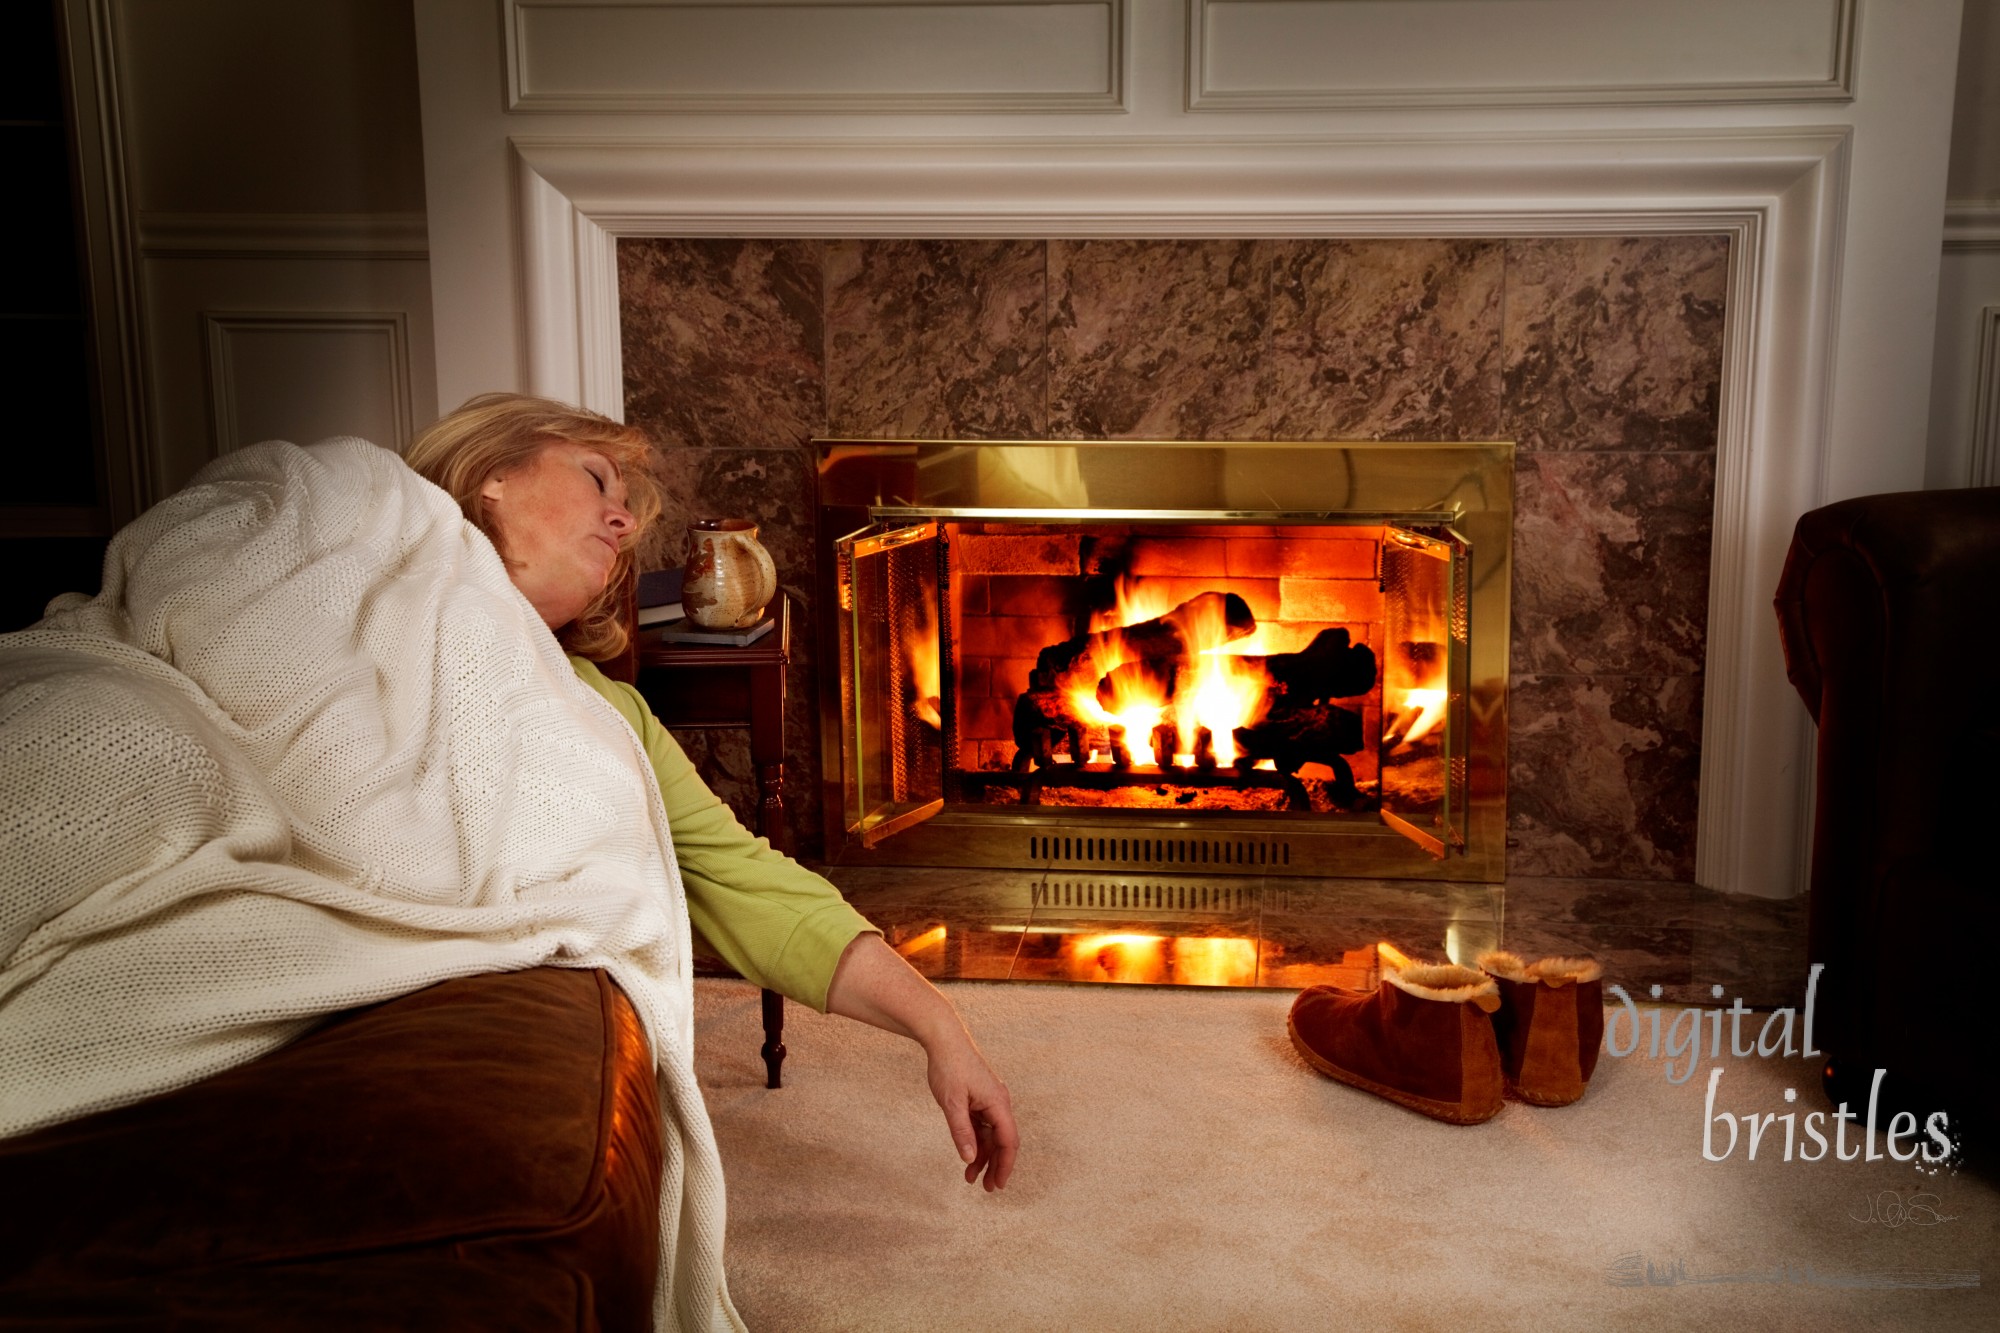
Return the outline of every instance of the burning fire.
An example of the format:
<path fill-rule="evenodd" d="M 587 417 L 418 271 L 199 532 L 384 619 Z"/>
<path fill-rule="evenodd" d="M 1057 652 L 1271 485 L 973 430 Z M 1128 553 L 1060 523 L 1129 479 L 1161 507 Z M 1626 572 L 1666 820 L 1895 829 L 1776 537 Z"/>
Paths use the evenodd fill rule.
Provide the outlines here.
<path fill-rule="evenodd" d="M 913 632 L 906 638 L 906 655 L 916 696 L 912 709 L 918 718 L 934 728 L 942 729 L 939 638 L 933 629 L 928 609 L 920 603 L 915 607 Z"/>
<path fill-rule="evenodd" d="M 1198 732 L 1205 728 L 1211 736 L 1214 763 L 1227 766 L 1238 758 L 1234 730 L 1260 721 L 1268 705 L 1269 675 L 1262 667 L 1239 660 L 1247 653 L 1258 653 L 1262 631 L 1233 640 L 1219 600 L 1195 606 L 1191 622 L 1183 627 L 1196 652 L 1194 678 L 1176 678 L 1171 696 L 1163 699 L 1145 682 L 1114 682 L 1108 707 L 1091 688 L 1078 687 L 1068 695 L 1077 713 L 1095 726 L 1122 728 L 1132 765 L 1195 767 Z M 1175 611 L 1177 603 L 1171 592 L 1146 580 L 1121 578 L 1116 586 L 1117 609 L 1093 618 L 1092 633 L 1135 625 Z M 1177 742 L 1173 755 L 1156 755 L 1153 740 L 1157 726 L 1171 713 Z M 1128 659 L 1116 651 L 1109 661 L 1100 656 L 1093 664 L 1091 675 L 1107 679 Z"/>
<path fill-rule="evenodd" d="M 1444 721 L 1448 696 L 1445 657 L 1442 643 L 1425 640 L 1402 644 L 1400 655 L 1417 684 L 1410 688 L 1399 690 L 1385 728 L 1383 747 L 1386 753 L 1412 746 L 1438 728 Z"/>
<path fill-rule="evenodd" d="M 1443 689 L 1409 689 L 1401 692 L 1403 705 L 1397 720 L 1398 728 L 1407 720 L 1407 728 L 1403 729 L 1397 745 L 1402 746 L 1412 745 L 1433 730 L 1443 719 L 1447 691 Z"/>

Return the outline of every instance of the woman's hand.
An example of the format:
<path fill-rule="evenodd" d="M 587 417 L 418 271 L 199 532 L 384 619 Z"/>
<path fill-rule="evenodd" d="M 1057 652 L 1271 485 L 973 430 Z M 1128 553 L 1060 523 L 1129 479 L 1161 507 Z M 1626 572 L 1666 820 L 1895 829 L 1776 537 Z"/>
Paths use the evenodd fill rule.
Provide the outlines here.
<path fill-rule="evenodd" d="M 829 986 L 827 1009 L 920 1042 L 928 1058 L 928 1084 L 945 1117 L 969 1184 L 981 1180 L 988 1192 L 1006 1187 L 1020 1143 L 1007 1089 L 985 1061 L 950 1002 L 874 932 L 857 935 L 844 952 Z"/>
<path fill-rule="evenodd" d="M 964 1179 L 975 1184 L 984 1172 L 984 1187 L 988 1192 L 1004 1188 L 1011 1173 L 1020 1142 L 1008 1091 L 989 1066 L 961 1025 L 956 1042 L 946 1041 L 941 1049 L 928 1046 L 928 1078 L 932 1094 L 942 1109 L 961 1159 L 966 1165 Z"/>

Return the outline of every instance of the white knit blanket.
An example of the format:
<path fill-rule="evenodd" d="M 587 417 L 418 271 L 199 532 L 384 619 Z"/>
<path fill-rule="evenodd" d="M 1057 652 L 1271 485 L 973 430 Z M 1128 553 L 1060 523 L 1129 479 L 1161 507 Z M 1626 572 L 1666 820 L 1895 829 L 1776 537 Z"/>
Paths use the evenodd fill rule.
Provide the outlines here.
<path fill-rule="evenodd" d="M 665 1116 L 660 1326 L 740 1329 L 723 1285 L 724 1203 L 719 1159 L 693 1072 L 688 914 L 655 779 L 630 726 L 582 682 L 486 541 L 444 493 L 368 442 L 338 438 L 306 448 L 272 442 L 226 456 L 114 538 L 98 598 L 67 597 L 34 629 L 0 637 L 0 1136 L 13 1135 L 183 1086 L 276 1049 L 331 1012 L 396 997 L 449 977 L 549 964 L 607 970 L 633 1000 L 654 1044 Z"/>

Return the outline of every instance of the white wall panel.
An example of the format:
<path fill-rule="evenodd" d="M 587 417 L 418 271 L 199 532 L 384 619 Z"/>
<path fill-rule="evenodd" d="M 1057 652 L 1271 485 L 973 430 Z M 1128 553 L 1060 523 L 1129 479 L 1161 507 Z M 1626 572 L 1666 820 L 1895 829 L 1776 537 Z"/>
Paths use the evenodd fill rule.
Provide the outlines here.
<path fill-rule="evenodd" d="M 217 452 L 269 435 L 298 439 L 339 432 L 363 433 L 393 447 L 436 413 L 436 384 L 414 27 L 410 0 L 364 0 L 280 5 L 250 0 L 64 0 L 70 30 L 78 35 L 71 76 L 94 96 L 95 116 L 80 125 L 105 165 L 90 186 L 103 192 L 107 238 L 92 237 L 92 265 L 116 279 L 131 350 L 124 358 L 125 402 L 136 418 L 137 498 L 155 501 L 177 488 Z M 487 26 L 497 34 L 499 10 L 488 1 Z M 496 113 L 499 62 L 489 66 Z"/>
<path fill-rule="evenodd" d="M 1984 306 L 1980 314 L 1974 397 L 1974 417 L 1969 482 L 1972 486 L 2000 486 L 2000 304 Z"/>
<path fill-rule="evenodd" d="M 205 312 L 212 450 L 217 456 L 259 441 L 281 437 L 300 444 L 335 435 L 354 435 L 394 448 L 408 441 L 413 431 L 407 322 L 399 312 Z"/>
<path fill-rule="evenodd" d="M 1852 95 L 1854 0 L 1379 0 L 1189 0 L 1190 108 L 1201 110 L 1239 109 L 1844 100 Z"/>
<path fill-rule="evenodd" d="M 388 447 L 400 448 L 438 413 L 434 372 L 427 350 L 432 343 L 428 264 L 420 259 L 391 260 L 357 257 L 274 257 L 266 247 L 282 239 L 282 231 L 236 255 L 148 253 L 144 266 L 156 492 L 167 495 L 218 454 L 262 439 L 281 438 L 303 443 L 334 434 L 356 434 Z M 184 235 L 192 228 L 174 226 L 165 234 Z"/>
<path fill-rule="evenodd" d="M 172 213 L 392 213 L 422 211 L 424 204 L 422 153 L 417 124 L 415 49 L 408 0 L 290 0 L 90 0 L 116 30 L 136 207 Z"/>
<path fill-rule="evenodd" d="M 509 108 L 519 111 L 845 111 L 1122 110 L 1124 0 L 899 0 L 646 0 L 611 4 L 593 0 L 507 0 Z"/>
<path fill-rule="evenodd" d="M 1952 150 L 1947 187 L 1950 200 L 2000 202 L 2000 5 L 1990 0 L 1966 0 L 1963 10 L 1952 133 Z"/>
<path fill-rule="evenodd" d="M 423 213 L 373 214 L 310 213 L 306 214 L 207 213 L 203 214 L 140 212 L 137 238 L 144 257 L 297 258 L 330 256 L 350 258 L 421 259 L 427 256 L 427 224 Z"/>
<path fill-rule="evenodd" d="M 1960 202 L 1949 206 L 1940 269 L 1924 487 L 1935 488 L 2000 484 L 2000 206 Z"/>

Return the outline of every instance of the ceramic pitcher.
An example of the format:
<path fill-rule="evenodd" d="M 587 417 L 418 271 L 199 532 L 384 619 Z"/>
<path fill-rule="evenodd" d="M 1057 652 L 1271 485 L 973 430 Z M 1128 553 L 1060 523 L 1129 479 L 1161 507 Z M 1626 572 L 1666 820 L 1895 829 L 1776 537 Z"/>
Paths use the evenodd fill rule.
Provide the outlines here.
<path fill-rule="evenodd" d="M 687 618 L 704 629 L 745 629 L 757 623 L 777 590 L 777 579 L 773 560 L 757 540 L 758 525 L 746 519 L 703 519 L 690 523 L 682 599 Z"/>

